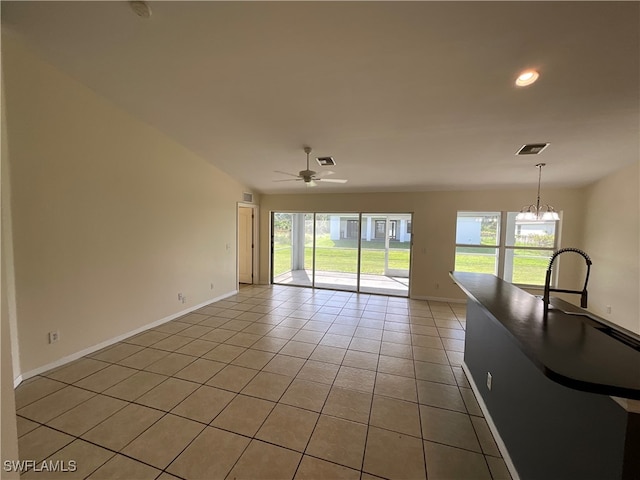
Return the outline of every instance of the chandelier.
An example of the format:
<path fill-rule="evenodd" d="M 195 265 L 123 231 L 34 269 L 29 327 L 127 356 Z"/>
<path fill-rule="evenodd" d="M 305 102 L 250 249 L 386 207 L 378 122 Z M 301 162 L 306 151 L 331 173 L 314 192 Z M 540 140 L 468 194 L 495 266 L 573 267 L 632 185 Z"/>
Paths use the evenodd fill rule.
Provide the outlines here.
<path fill-rule="evenodd" d="M 516 220 L 535 221 L 554 221 L 559 220 L 559 216 L 553 207 L 547 204 L 540 205 L 540 196 L 541 174 L 542 168 L 547 164 L 543 163 L 536 164 L 536 166 L 539 170 L 538 187 L 537 192 L 537 200 L 535 205 L 530 205 L 523 207 L 516 217 Z"/>

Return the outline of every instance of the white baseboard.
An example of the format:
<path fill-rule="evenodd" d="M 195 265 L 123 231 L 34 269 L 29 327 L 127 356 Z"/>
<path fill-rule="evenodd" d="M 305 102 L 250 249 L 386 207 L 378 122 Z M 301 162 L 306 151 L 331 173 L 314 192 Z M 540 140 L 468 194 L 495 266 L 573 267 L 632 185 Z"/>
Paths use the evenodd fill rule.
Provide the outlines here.
<path fill-rule="evenodd" d="M 409 299 L 419 300 L 434 301 L 450 303 L 459 304 L 466 304 L 467 300 L 466 299 L 441 297 L 427 296 L 412 295 Z"/>
<path fill-rule="evenodd" d="M 462 367 L 472 388 L 476 398 L 494 438 L 513 480 L 521 480 L 510 457 L 506 446 L 499 433 L 497 428 L 490 415 L 488 409 L 466 364 L 463 361 Z"/>
<path fill-rule="evenodd" d="M 14 379 L 14 389 L 23 381 L 47 371 L 61 366 L 114 344 L 149 329 L 156 327 L 173 320 L 199 309 L 212 303 L 225 299 L 238 293 L 238 290 L 234 290 L 191 307 L 150 323 L 108 340 L 61 358 L 55 361 L 29 371 L 23 373 Z"/>

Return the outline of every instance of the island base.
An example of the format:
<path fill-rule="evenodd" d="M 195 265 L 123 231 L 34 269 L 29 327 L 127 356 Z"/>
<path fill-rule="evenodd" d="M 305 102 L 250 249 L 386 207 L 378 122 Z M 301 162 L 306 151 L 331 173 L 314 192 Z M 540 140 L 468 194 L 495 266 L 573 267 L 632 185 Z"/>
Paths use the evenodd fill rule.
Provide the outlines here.
<path fill-rule="evenodd" d="M 640 480 L 640 413 L 627 411 L 609 396 L 581 391 L 561 385 L 549 378 L 527 358 L 501 323 L 488 314 L 475 300 L 469 299 L 467 305 L 467 323 L 464 360 L 467 372 L 472 376 L 472 382 L 497 432 L 519 477 L 523 479 L 561 479 L 574 478 L 599 480 L 606 479 Z M 487 374 L 491 374 L 491 390 L 487 384 Z"/>

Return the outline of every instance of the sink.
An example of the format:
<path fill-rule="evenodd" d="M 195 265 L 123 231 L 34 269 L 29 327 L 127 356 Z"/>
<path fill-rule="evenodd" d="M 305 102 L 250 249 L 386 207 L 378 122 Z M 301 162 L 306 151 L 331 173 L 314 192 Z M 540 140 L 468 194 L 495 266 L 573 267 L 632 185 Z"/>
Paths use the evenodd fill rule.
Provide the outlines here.
<path fill-rule="evenodd" d="M 637 351 L 640 351 L 640 337 L 633 332 L 627 331 L 618 326 L 611 323 L 591 313 L 581 309 L 560 299 L 552 296 L 547 309 L 561 312 L 566 315 L 573 316 L 582 317 L 585 324 L 628 346 Z M 533 295 L 537 298 L 544 302 L 544 297 L 541 295 Z"/>
<path fill-rule="evenodd" d="M 567 311 L 563 311 L 564 314 L 572 316 L 579 316 L 589 320 L 586 323 L 593 328 L 603 333 L 616 340 L 621 342 L 635 350 L 640 352 L 640 339 L 627 334 L 610 325 L 604 323 L 598 318 L 587 312 Z"/>

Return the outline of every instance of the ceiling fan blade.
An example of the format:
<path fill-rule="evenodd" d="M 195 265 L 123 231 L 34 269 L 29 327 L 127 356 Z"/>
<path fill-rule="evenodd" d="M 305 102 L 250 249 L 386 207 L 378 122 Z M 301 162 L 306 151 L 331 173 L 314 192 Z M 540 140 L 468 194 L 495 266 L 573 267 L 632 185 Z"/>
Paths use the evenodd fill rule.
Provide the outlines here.
<path fill-rule="evenodd" d="M 278 173 L 286 175 L 295 177 L 299 177 L 299 175 L 293 174 L 287 172 L 281 171 L 274 171 L 274 173 Z"/>
<path fill-rule="evenodd" d="M 303 179 L 297 178 L 293 178 L 291 179 L 273 180 L 273 182 L 285 182 L 296 181 L 300 181 Z"/>
<path fill-rule="evenodd" d="M 321 178 L 317 178 L 316 181 L 319 181 L 329 183 L 338 183 L 343 184 L 348 182 L 348 180 L 346 179 L 331 179 Z"/>

